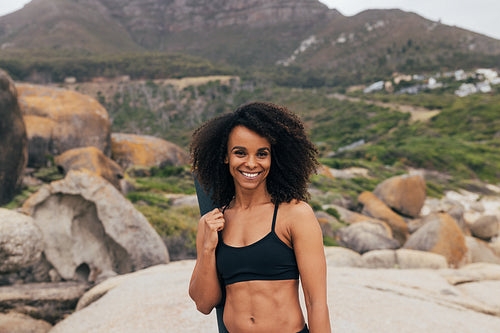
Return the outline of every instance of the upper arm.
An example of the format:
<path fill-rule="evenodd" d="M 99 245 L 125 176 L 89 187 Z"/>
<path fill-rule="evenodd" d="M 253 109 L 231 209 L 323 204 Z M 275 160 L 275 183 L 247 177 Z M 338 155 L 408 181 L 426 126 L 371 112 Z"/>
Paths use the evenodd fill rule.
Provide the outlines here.
<path fill-rule="evenodd" d="M 306 202 L 301 202 L 293 207 L 293 219 L 290 220 L 290 231 L 292 238 L 293 246 L 296 257 L 303 289 L 306 300 L 306 302 L 326 302 L 327 287 L 326 276 L 326 264 L 323 243 L 322 231 L 311 207 Z"/>

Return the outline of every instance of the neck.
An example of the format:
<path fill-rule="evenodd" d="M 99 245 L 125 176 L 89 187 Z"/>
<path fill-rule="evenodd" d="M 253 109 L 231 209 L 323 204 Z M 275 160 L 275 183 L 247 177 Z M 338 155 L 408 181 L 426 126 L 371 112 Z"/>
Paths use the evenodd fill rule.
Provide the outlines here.
<path fill-rule="evenodd" d="M 242 189 L 236 191 L 235 196 L 231 205 L 234 208 L 249 209 L 253 207 L 261 205 L 271 203 L 272 199 L 271 195 L 267 191 L 267 189 L 262 191 L 254 190 L 250 191 Z"/>

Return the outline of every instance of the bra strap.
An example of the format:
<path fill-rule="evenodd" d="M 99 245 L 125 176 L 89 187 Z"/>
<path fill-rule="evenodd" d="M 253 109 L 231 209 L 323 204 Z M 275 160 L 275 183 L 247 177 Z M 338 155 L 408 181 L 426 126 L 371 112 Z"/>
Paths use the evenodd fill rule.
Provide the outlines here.
<path fill-rule="evenodd" d="M 273 216 L 272 225 L 272 231 L 275 232 L 276 219 L 277 215 L 278 208 L 279 204 L 276 204 L 275 207 Z"/>

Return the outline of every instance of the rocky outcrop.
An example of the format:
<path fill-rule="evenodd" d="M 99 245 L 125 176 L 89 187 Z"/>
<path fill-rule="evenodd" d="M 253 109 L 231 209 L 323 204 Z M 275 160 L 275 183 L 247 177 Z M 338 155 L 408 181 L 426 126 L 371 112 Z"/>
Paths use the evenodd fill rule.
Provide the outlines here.
<path fill-rule="evenodd" d="M 379 199 L 372 193 L 368 191 L 366 191 L 359 194 L 358 201 L 363 204 L 362 214 L 381 220 L 387 223 L 393 231 L 393 235 L 394 239 L 398 240 L 401 246 L 405 243 L 409 234 L 408 227 L 403 218 L 390 209 L 387 205 Z"/>
<path fill-rule="evenodd" d="M 497 254 L 492 246 L 488 243 L 479 239 L 473 237 L 467 236 L 466 239 L 466 245 L 468 250 L 467 253 L 467 262 L 472 263 L 484 262 L 489 263 L 500 264 L 500 254 Z"/>
<path fill-rule="evenodd" d="M 43 319 L 46 322 L 53 324 L 72 313 L 78 301 L 89 287 L 89 284 L 78 282 L 60 282 L 56 283 L 40 283 L 20 284 L 0 287 L 0 312 L 11 311 L 27 315 L 33 318 Z M 29 323 L 28 317 L 23 319 Z M 6 332 L 1 330 L 3 327 L 0 325 L 0 332 Z M 6 331 L 9 332 L 18 332 L 16 331 Z"/>
<path fill-rule="evenodd" d="M 451 266 L 457 267 L 465 263 L 467 250 L 464 236 L 457 224 L 450 215 L 443 213 L 429 215 L 425 219 L 425 224 L 409 237 L 408 241 L 405 243 L 404 248 L 422 251 L 427 251 L 443 255 Z"/>
<path fill-rule="evenodd" d="M 53 156 L 61 154 L 69 149 L 92 146 L 102 151 L 106 156 L 110 155 L 111 144 L 110 139 L 110 122 L 107 111 L 95 99 L 77 92 L 44 86 L 40 86 L 28 84 L 18 84 L 19 103 L 25 120 L 28 138 L 29 166 L 44 166 L 47 162 L 47 155 Z"/>
<path fill-rule="evenodd" d="M 31 265 L 40 260 L 43 248 L 42 238 L 39 231 L 32 218 L 20 213 L 2 208 L 0 208 L 0 273 L 9 273 L 14 272 Z"/>
<path fill-rule="evenodd" d="M 0 313 L 0 332 L 11 333 L 47 333 L 52 327 L 52 325 L 45 321 L 35 319 L 27 315 L 19 313 L 13 312 L 6 313 Z"/>
<path fill-rule="evenodd" d="M 150 167 L 181 166 L 189 163 L 189 158 L 186 152 L 176 145 L 163 139 L 150 136 L 118 133 L 112 133 L 112 159 L 118 163 L 124 170 L 134 166 Z"/>
<path fill-rule="evenodd" d="M 323 211 L 317 211 L 319 212 L 315 212 L 316 219 L 318 220 L 322 233 L 323 237 L 327 236 L 328 237 L 333 238 L 335 235 L 335 230 L 342 226 L 338 220 L 334 217 Z"/>
<path fill-rule="evenodd" d="M 467 266 L 459 270 L 445 269 L 436 270 L 422 269 L 415 270 L 385 269 L 376 270 L 363 268 L 335 267 L 328 264 L 328 301 L 332 331 L 356 333 L 403 332 L 477 332 L 479 326 L 482 333 L 496 333 L 500 324 L 500 265 L 481 265 Z M 187 286 L 195 261 L 181 261 L 153 267 L 134 273 L 110 279 L 90 290 L 82 297 L 76 312 L 55 326 L 51 333 L 103 331 L 123 332 L 217 332 L 215 310 L 208 317 L 197 312 L 194 302 L 187 296 Z M 489 288 L 490 294 L 482 295 Z"/>
<path fill-rule="evenodd" d="M 362 262 L 362 267 L 377 269 L 383 268 L 420 269 L 443 269 L 449 267 L 445 257 L 434 253 L 404 249 L 400 249 L 398 250 L 378 250 L 367 252 L 361 256 Z"/>
<path fill-rule="evenodd" d="M 483 239 L 490 239 L 496 236 L 500 233 L 500 221 L 497 215 L 484 215 L 480 217 L 470 225 L 470 229 L 473 236 Z"/>
<path fill-rule="evenodd" d="M 0 153 L 0 206 L 11 201 L 22 182 L 23 173 L 27 162 L 27 138 L 25 126 L 17 99 L 17 92 L 14 83 L 7 73 L 0 69 Z"/>
<path fill-rule="evenodd" d="M 44 186 L 27 200 L 23 206 L 23 210 L 31 215 L 42 232 L 45 243 L 45 255 L 63 279 L 77 279 L 89 281 L 95 281 L 110 275 L 127 273 L 153 265 L 167 263 L 169 259 L 167 250 L 161 239 L 143 215 L 110 184 L 102 178 L 88 171 L 70 171 L 64 179 Z"/>
<path fill-rule="evenodd" d="M 118 164 L 106 156 L 98 149 L 94 147 L 86 147 L 84 148 L 77 148 L 69 150 L 55 157 L 54 161 L 58 168 L 65 174 L 72 170 L 83 170 L 83 169 L 91 171 L 107 180 L 120 191 L 121 189 L 120 181 L 125 177 L 123 171 Z"/>
<path fill-rule="evenodd" d="M 347 248 L 341 247 L 326 247 L 325 250 L 325 255 L 327 266 L 332 267 L 362 267 L 363 263 L 361 259 L 361 255 L 357 252 L 353 250 Z"/>
<path fill-rule="evenodd" d="M 191 2 L 187 1 L 164 2 L 152 1 L 146 4 L 140 1 L 129 1 L 124 5 L 118 6 L 115 0 L 101 0 L 102 4 L 117 17 L 121 18 L 129 25 L 128 29 L 134 33 L 147 31 L 151 33 L 166 32 L 197 31 L 202 32 L 216 28 L 242 25 L 252 27 L 263 27 L 286 22 L 313 22 L 320 15 L 324 14 L 329 10 L 326 6 L 315 0 L 297 0 L 293 1 L 271 0 L 218 0 Z"/>
<path fill-rule="evenodd" d="M 336 210 L 340 217 L 340 220 L 348 224 L 356 223 L 362 221 L 373 220 L 373 218 L 359 213 L 354 212 L 350 210 L 338 205 L 331 204 L 323 207 L 325 209 L 332 208 Z"/>
<path fill-rule="evenodd" d="M 373 194 L 383 201 L 387 206 L 400 213 L 411 217 L 415 217 L 419 216 L 420 211 L 424 204 L 426 196 L 426 186 L 424 178 L 419 175 L 403 175 L 390 178 L 377 185 L 377 186 L 373 192 Z"/>
<path fill-rule="evenodd" d="M 336 234 L 338 239 L 339 245 L 349 248 L 361 254 L 370 251 L 384 249 L 395 249 L 400 246 L 398 241 L 392 238 L 392 230 L 383 222 L 374 220 L 372 221 L 364 221 L 352 224 L 347 227 L 339 229 Z"/>

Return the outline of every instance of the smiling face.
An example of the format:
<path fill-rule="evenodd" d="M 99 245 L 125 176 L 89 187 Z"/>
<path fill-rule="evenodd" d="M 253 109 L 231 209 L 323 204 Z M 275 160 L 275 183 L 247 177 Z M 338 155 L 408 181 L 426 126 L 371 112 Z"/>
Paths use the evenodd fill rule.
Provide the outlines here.
<path fill-rule="evenodd" d="M 229 166 L 229 170 L 234 180 L 236 189 L 240 188 L 249 190 L 259 188 L 266 189 L 266 179 L 269 173 L 271 165 L 271 146 L 268 140 L 254 132 L 243 126 L 236 126 L 230 133 L 228 141 L 228 148 L 226 158 L 226 162 Z"/>

